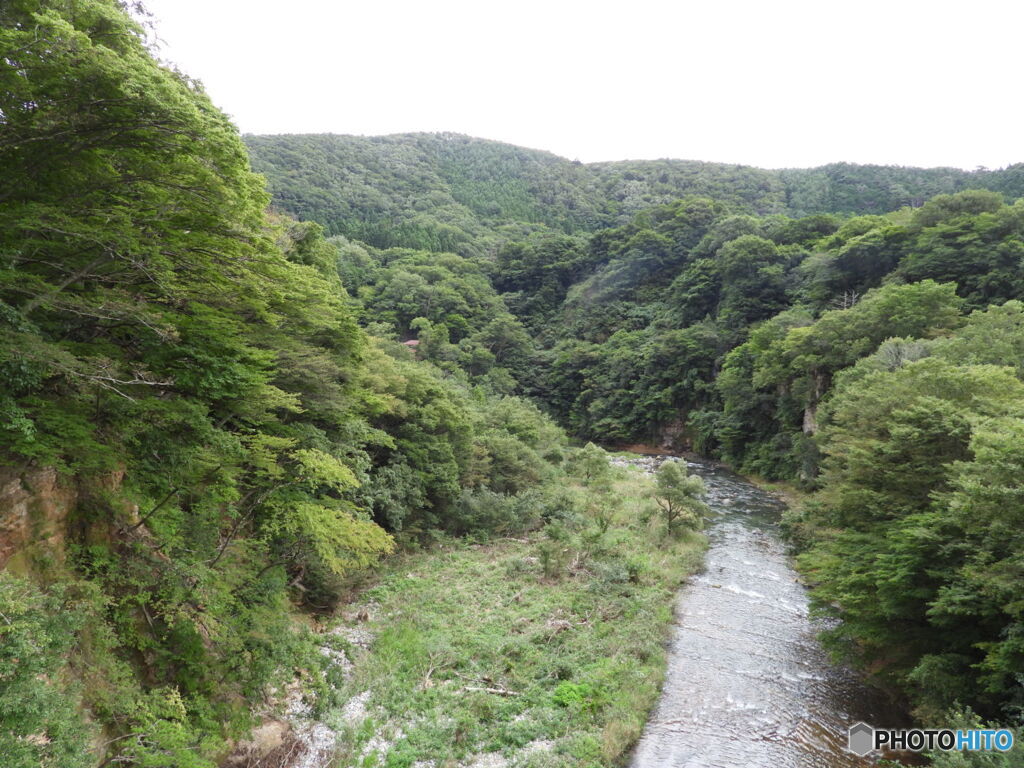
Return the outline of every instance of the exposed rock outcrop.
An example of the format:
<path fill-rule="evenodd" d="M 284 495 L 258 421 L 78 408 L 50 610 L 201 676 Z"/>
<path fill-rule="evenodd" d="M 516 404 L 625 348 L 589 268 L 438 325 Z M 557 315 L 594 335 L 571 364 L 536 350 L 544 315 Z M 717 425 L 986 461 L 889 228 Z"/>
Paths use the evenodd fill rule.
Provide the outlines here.
<path fill-rule="evenodd" d="M 75 484 L 65 479 L 53 468 L 30 469 L 26 468 L 0 468 L 0 568 L 14 567 L 17 563 L 16 558 L 30 549 L 63 559 L 68 516 L 77 504 L 79 493 Z"/>

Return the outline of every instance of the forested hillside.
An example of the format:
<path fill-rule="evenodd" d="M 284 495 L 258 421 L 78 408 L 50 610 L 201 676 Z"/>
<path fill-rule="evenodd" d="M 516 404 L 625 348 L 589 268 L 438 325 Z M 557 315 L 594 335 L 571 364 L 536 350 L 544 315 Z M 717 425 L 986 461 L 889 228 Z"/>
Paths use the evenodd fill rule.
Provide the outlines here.
<path fill-rule="evenodd" d="M 998 171 L 864 166 L 839 163 L 812 169 L 768 170 L 729 164 L 679 160 L 629 161 L 582 164 L 549 153 L 456 134 L 403 134 L 377 137 L 329 135 L 245 136 L 255 170 L 267 176 L 276 207 L 300 219 L 320 222 L 330 235 L 345 235 L 379 247 L 398 246 L 452 251 L 475 257 L 491 251 L 495 245 L 543 228 L 572 235 L 627 223 L 638 211 L 688 195 L 708 196 L 731 206 L 735 212 L 802 216 L 814 213 L 881 214 L 905 206 L 919 206 L 930 197 L 971 189 L 991 189 L 1012 198 L 1024 195 L 1024 163 Z"/>

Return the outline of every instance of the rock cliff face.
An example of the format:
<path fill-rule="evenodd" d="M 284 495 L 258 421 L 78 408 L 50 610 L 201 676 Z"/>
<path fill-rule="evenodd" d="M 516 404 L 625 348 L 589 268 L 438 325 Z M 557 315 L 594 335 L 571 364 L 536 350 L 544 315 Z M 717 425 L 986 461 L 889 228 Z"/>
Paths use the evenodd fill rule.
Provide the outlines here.
<path fill-rule="evenodd" d="M 44 555 L 62 565 L 71 514 L 92 494 L 100 493 L 116 499 L 122 488 L 125 473 L 123 469 L 91 476 L 87 479 L 63 476 L 52 468 L 23 467 L 0 467 L 0 570 L 7 569 L 22 573 L 32 569 L 31 556 Z M 126 521 L 137 519 L 138 508 L 121 499 L 113 503 L 122 505 Z M 115 530 L 104 526 L 100 531 L 94 525 L 89 532 L 92 536 L 113 536 Z M 80 537 L 85 533 L 80 530 L 73 535 Z"/>
<path fill-rule="evenodd" d="M 17 566 L 17 557 L 30 548 L 63 559 L 68 515 L 74 508 L 78 500 L 78 489 L 74 483 L 63 478 L 52 468 L 31 469 L 0 468 L 0 569 Z"/>
<path fill-rule="evenodd" d="M 661 426 L 657 431 L 655 442 L 658 448 L 666 451 L 683 450 L 688 450 L 692 448 L 692 443 L 687 424 L 687 419 L 685 415 Z"/>

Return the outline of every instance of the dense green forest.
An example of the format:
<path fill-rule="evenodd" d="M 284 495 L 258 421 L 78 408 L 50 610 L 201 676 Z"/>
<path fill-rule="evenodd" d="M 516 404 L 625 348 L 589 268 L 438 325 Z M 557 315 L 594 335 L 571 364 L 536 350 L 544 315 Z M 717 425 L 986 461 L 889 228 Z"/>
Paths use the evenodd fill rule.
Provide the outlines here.
<path fill-rule="evenodd" d="M 990 717 L 1016 718 L 1021 702 L 1021 582 L 1016 571 L 1022 468 L 1018 448 L 1021 422 L 1024 331 L 1024 202 L 1010 202 L 991 191 L 966 191 L 880 216 L 751 217 L 710 199 L 691 198 L 643 213 L 628 225 L 594 235 L 587 250 L 599 267 L 567 289 L 561 305 L 545 314 L 531 389 L 574 434 L 610 442 L 663 442 L 722 459 L 746 473 L 798 483 L 816 494 L 788 520 L 819 610 L 843 621 L 827 635 L 832 649 L 910 695 L 920 716 L 934 720 L 959 701 Z M 535 276 L 527 274 L 515 292 L 530 293 Z"/>
<path fill-rule="evenodd" d="M 446 134 L 405 134 L 377 137 L 326 135 L 245 136 L 255 170 L 267 176 L 275 206 L 300 219 L 320 222 L 330 235 L 343 235 L 380 247 L 398 246 L 450 251 L 469 256 L 488 254 L 495 246 L 540 230 L 579 234 L 628 223 L 639 211 L 691 195 L 709 197 L 729 205 L 732 211 L 759 215 L 784 214 L 800 217 L 816 213 L 883 214 L 905 206 L 919 206 L 932 196 L 972 189 L 991 189 L 1011 198 L 1024 195 L 1024 163 L 997 170 L 926 169 L 839 163 L 812 169 L 766 170 L 745 166 L 682 160 L 627 161 L 584 164 L 544 152 L 450 133 Z"/>
<path fill-rule="evenodd" d="M 628 612 L 643 631 L 632 662 L 655 674 L 672 588 L 697 564 L 700 484 L 666 471 L 647 492 L 609 474 L 599 445 L 652 444 L 723 460 L 743 473 L 797 485 L 809 495 L 785 520 L 819 612 L 837 620 L 825 635 L 830 649 L 908 698 L 924 723 L 979 716 L 1019 725 L 1024 699 L 1024 583 L 1021 556 L 1024 399 L 1024 165 L 978 171 L 839 165 L 779 171 L 677 160 L 580 164 L 546 153 L 449 133 L 388 136 L 241 136 L 196 82 L 154 60 L 144 31 L 116 0 L 12 0 L 0 9 L 0 457 L 5 506 L 0 507 L 0 751 L 11 768 L 112 764 L 208 768 L 254 725 L 254 708 L 300 678 L 314 702 L 330 700 L 333 674 L 306 620 L 333 611 L 358 578 L 397 550 L 413 559 L 437 542 L 537 535 L 496 551 L 508 574 L 479 583 L 497 594 L 533 560 L 541 565 L 537 599 L 564 610 L 595 606 L 601 589 L 620 610 L 596 622 L 578 654 L 593 680 L 574 684 L 554 657 L 534 661 L 552 717 L 565 729 L 587 722 L 577 765 L 620 763 L 657 690 L 600 661 Z M 444 578 L 401 592 L 403 575 L 393 570 L 378 589 L 385 602 L 444 592 Z M 664 521 L 651 503 L 625 509 L 621 496 L 680 500 Z M 483 569 L 484 554 L 469 550 L 446 561 L 446 568 Z M 507 622 L 489 626 L 486 653 L 504 654 Z M 424 608 L 434 630 L 446 620 Z"/>
<path fill-rule="evenodd" d="M 825 638 L 834 651 L 910 697 L 920 718 L 939 723 L 952 706 L 968 704 L 984 716 L 1015 721 L 1022 703 L 1021 596 L 1016 535 L 1022 465 L 1017 448 L 1024 402 L 1024 206 L 1014 182 L 1020 168 L 972 172 L 848 166 L 777 172 L 670 161 L 581 166 L 541 153 L 455 136 L 416 135 L 363 139 L 344 137 L 248 137 L 256 161 L 282 193 L 275 203 L 353 237 L 357 223 L 411 205 L 424 212 L 450 192 L 449 219 L 467 238 L 451 244 L 500 294 L 508 357 L 498 365 L 577 438 L 613 444 L 655 443 L 720 459 L 748 474 L 797 484 L 814 494 L 786 520 L 819 611 L 842 620 Z M 411 286 L 415 256 L 335 238 L 351 254 L 347 287 L 366 299 L 367 321 L 388 321 L 403 338 L 420 337 L 427 358 L 466 366 L 480 340 L 480 324 L 421 305 L 399 313 L 383 299 L 395 285 Z M 351 200 L 347 180 L 357 175 L 371 180 L 382 197 L 370 207 L 358 202 L 334 220 L 329 195 Z M 479 305 L 478 293 L 453 274 L 443 282 Z M 419 187 L 413 168 L 430 176 L 431 192 Z M 379 253 L 376 271 L 354 266 L 368 262 L 365 253 Z M 302 146 L 303 160 L 287 164 L 289 148 Z M 452 273 L 453 255 L 431 260 Z M 414 327 L 406 318 L 418 312 L 430 320 Z M 550 204 L 540 216 L 528 200 Z M 382 164 L 401 151 L 405 164 Z"/>

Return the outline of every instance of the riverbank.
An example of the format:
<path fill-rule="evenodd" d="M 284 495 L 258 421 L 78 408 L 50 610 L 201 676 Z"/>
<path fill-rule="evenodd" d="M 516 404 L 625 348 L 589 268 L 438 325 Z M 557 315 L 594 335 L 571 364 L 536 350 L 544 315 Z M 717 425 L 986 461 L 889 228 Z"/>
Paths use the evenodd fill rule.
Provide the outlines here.
<path fill-rule="evenodd" d="M 812 498 L 812 493 L 802 489 L 794 483 L 785 481 L 769 480 L 761 476 L 741 473 L 726 462 L 700 455 L 690 451 L 675 451 L 648 444 L 629 444 L 625 445 L 609 445 L 604 448 L 613 456 L 629 460 L 638 456 L 656 459 L 660 457 L 671 456 L 693 462 L 699 462 L 702 466 L 719 468 L 733 473 L 755 486 L 775 496 L 784 502 L 785 506 L 792 510 L 796 510 Z"/>
<path fill-rule="evenodd" d="M 658 696 L 665 669 L 665 646 L 673 616 L 673 602 L 681 581 L 701 567 L 706 539 L 694 531 L 668 538 L 649 493 L 652 481 L 634 468 L 614 468 L 611 487 L 595 502 L 593 489 L 567 489 L 574 503 L 552 515 L 544 528 L 521 538 L 485 542 L 443 541 L 432 549 L 393 557 L 326 631 L 325 642 L 344 668 L 344 678 L 322 723 L 339 734 L 336 767 L 473 766 L 477 768 L 616 765 L 636 741 Z"/>
<path fill-rule="evenodd" d="M 744 475 L 739 475 L 755 486 L 781 499 L 789 509 L 793 510 L 797 509 L 812 498 L 812 493 L 808 492 L 789 482 L 768 480 L 756 475 Z"/>

